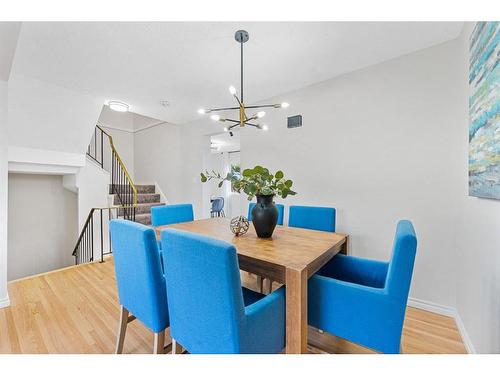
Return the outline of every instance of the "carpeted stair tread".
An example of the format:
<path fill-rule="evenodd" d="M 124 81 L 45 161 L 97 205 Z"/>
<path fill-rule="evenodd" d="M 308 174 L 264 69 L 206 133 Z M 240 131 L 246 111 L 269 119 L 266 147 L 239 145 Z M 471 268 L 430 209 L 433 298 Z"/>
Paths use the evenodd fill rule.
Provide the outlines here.
<path fill-rule="evenodd" d="M 138 194 L 148 194 L 155 193 L 155 185 L 150 185 L 144 184 L 146 185 L 135 185 Z M 116 185 L 116 189 L 119 191 L 125 191 L 123 192 L 129 191 L 129 185 Z M 109 185 L 109 194 L 115 194 L 115 192 L 112 185 Z"/>

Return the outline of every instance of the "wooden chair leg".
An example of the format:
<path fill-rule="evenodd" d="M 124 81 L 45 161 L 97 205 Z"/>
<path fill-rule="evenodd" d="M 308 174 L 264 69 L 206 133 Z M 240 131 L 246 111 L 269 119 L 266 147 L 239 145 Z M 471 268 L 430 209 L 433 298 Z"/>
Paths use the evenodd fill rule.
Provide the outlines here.
<path fill-rule="evenodd" d="M 153 354 L 164 354 L 165 333 L 165 330 L 159 332 L 154 334 L 154 341 Z"/>
<path fill-rule="evenodd" d="M 182 354 L 184 350 L 182 346 L 174 339 L 172 337 L 172 354 Z"/>
<path fill-rule="evenodd" d="M 261 276 L 257 275 L 257 286 L 260 293 L 263 293 L 263 284 L 264 278 Z"/>
<path fill-rule="evenodd" d="M 272 292 L 273 282 L 270 278 L 269 281 L 269 285 L 268 294 L 271 294 Z"/>
<path fill-rule="evenodd" d="M 120 306 L 120 318 L 116 345 L 115 354 L 121 354 L 123 351 L 124 342 L 129 315 L 129 311 L 123 306 Z"/>

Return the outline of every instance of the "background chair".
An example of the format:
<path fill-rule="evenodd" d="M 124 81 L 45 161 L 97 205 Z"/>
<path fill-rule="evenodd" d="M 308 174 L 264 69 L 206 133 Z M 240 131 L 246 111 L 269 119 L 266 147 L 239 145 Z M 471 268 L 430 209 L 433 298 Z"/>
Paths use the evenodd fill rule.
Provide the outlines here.
<path fill-rule="evenodd" d="M 211 205 L 212 203 L 211 210 L 211 217 L 225 217 L 225 214 L 223 209 L 224 207 L 224 198 L 222 197 L 217 197 L 213 199 L 212 198 Z"/>
<path fill-rule="evenodd" d="M 290 227 L 294 227 L 317 230 L 331 232 L 335 232 L 336 222 L 336 212 L 335 208 L 329 207 L 299 206 L 290 206 L 288 224 Z"/>
<path fill-rule="evenodd" d="M 173 341 L 173 352 L 178 351 L 177 344 L 181 345 L 191 353 L 280 353 L 285 347 L 285 289 L 281 288 L 268 296 L 241 287 L 241 283 L 236 249 L 229 243 L 192 233 L 166 228 L 161 235 L 165 267 L 171 326 L 171 334 Z"/>
<path fill-rule="evenodd" d="M 164 353 L 165 330 L 169 325 L 169 319 L 165 281 L 161 267 L 155 232 L 151 228 L 141 224 L 121 219 L 115 219 L 110 222 L 110 229 L 119 299 L 121 312 L 116 348 L 116 353 L 122 353 L 127 324 L 136 318 L 154 333 L 154 353 Z"/>
<path fill-rule="evenodd" d="M 410 221 L 400 221 L 397 226 L 392 257 L 388 263 L 342 255 L 337 255 L 315 275 L 310 278 L 308 288 L 308 309 L 309 325 L 364 346 L 385 353 L 399 353 L 401 336 L 417 246 L 417 241 L 413 226 Z"/>

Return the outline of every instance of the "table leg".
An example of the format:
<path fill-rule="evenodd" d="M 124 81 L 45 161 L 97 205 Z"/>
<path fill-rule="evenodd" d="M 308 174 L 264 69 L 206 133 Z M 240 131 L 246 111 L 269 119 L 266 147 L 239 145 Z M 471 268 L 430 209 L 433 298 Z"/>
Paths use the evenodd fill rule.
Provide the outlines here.
<path fill-rule="evenodd" d="M 286 269 L 286 354 L 292 354 L 307 353 L 307 270 Z"/>
<path fill-rule="evenodd" d="M 341 249 L 340 249 L 339 253 L 346 255 L 349 255 L 349 236 L 347 236 L 344 243 L 341 245 Z"/>

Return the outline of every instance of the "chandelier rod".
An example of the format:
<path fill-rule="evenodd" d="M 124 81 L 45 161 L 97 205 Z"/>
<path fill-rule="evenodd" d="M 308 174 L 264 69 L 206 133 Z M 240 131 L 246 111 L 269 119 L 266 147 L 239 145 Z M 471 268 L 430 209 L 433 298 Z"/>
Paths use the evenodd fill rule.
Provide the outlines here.
<path fill-rule="evenodd" d="M 241 50 L 240 57 L 241 74 L 241 78 L 240 80 L 241 84 L 240 88 L 241 92 L 241 103 L 244 103 L 243 94 L 243 41 L 240 41 L 240 52 Z"/>

